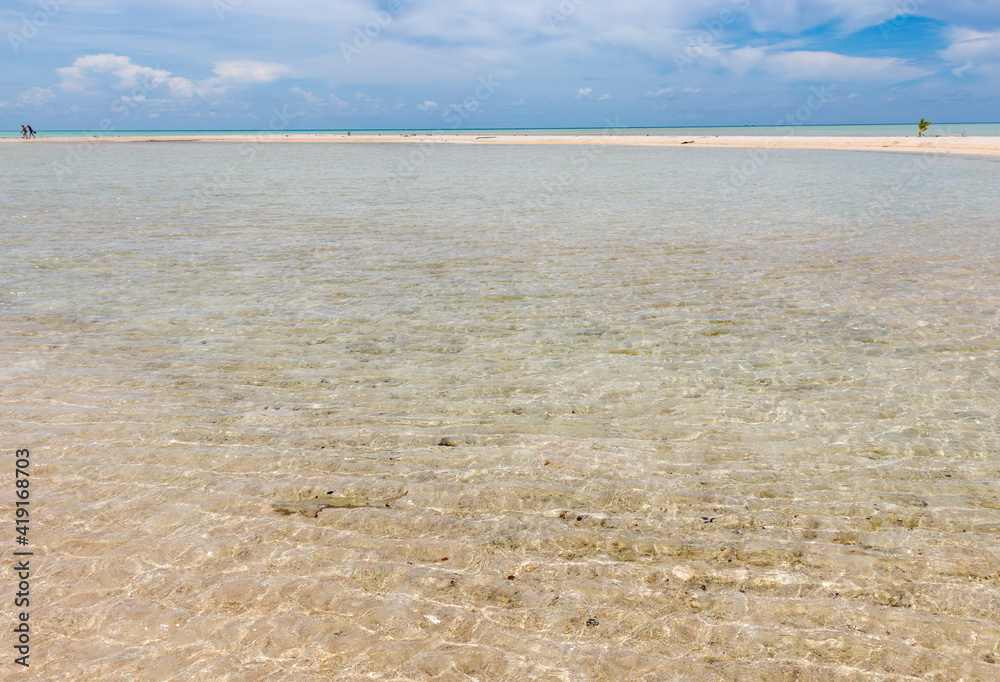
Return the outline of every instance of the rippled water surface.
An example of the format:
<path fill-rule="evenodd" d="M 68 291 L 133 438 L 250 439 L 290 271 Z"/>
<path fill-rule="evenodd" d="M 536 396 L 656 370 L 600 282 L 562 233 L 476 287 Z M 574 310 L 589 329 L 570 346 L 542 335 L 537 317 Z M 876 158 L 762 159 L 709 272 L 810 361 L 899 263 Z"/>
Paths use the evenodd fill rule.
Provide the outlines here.
<path fill-rule="evenodd" d="M 1000 336 L 1000 199 L 997 160 L 844 152 L 585 147 L 192 143 L 67 144 L 4 147 L 0 202 L 0 419 L 4 452 L 30 447 L 33 463 L 33 674 L 37 679 L 260 680 L 396 679 L 987 680 L 1000 678 Z M 327 509 L 314 518 L 275 514 L 270 504 L 330 492 L 340 496 L 406 496 L 387 507 Z M 11 464 L 1 473 L 4 499 L 13 499 Z M 14 583 L 3 578 L 0 597 L 10 604 Z"/>

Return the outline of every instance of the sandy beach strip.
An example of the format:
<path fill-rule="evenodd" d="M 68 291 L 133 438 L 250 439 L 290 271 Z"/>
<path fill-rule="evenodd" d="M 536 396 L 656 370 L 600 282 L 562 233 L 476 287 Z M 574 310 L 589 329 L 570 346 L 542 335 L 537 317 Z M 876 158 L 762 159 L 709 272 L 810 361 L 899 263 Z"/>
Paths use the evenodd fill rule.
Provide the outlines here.
<path fill-rule="evenodd" d="M 126 135 L 111 134 L 71 137 L 42 137 L 30 141 L 43 143 L 126 142 L 245 142 L 380 143 L 426 144 L 507 144 L 648 146 L 683 146 L 721 148 L 886 151 L 1000 156 L 1000 137 L 832 137 L 810 136 L 689 136 L 616 134 L 598 135 L 561 135 L 521 133 L 476 134 L 468 133 L 366 133 L 353 135 L 334 133 L 290 133 L 236 134 Z M 0 141 L 8 143 L 25 142 L 19 138 L 5 138 Z"/>

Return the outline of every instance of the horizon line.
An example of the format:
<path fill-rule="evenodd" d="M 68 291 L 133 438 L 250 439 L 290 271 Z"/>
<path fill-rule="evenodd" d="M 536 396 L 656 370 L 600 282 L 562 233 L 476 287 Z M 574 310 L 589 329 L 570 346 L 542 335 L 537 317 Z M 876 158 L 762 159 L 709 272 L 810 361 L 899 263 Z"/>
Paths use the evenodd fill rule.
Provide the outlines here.
<path fill-rule="evenodd" d="M 523 132 L 560 130 L 564 131 L 585 130 L 664 130 L 687 129 L 752 128 L 816 128 L 849 127 L 912 126 L 918 126 L 917 122 L 907 122 L 889 123 L 839 123 L 817 124 L 749 124 L 703 125 L 647 126 L 624 126 L 618 127 L 608 126 L 492 127 L 455 129 L 447 128 L 309 128 L 276 130 L 268 128 L 172 128 L 122 129 L 107 131 L 96 129 L 44 129 L 50 133 L 98 133 L 109 135 L 136 132 L 145 133 L 168 132 L 205 133 L 233 132 L 269 132 L 274 134 L 320 132 L 352 132 L 367 133 L 390 132 L 439 132 L 453 134 L 460 134 L 464 132 L 505 131 L 519 131 Z M 957 121 L 955 122 L 932 122 L 932 125 L 943 126 L 974 125 L 1000 125 L 1000 121 Z M 20 134 L 13 127 L 10 134 Z"/>

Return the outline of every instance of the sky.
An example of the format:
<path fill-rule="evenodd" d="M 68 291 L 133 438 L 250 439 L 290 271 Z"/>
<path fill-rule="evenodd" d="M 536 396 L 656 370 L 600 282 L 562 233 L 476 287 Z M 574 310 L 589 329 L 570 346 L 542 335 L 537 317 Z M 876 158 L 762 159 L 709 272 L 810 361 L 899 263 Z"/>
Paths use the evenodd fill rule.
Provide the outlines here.
<path fill-rule="evenodd" d="M 19 130 L 23 122 L 41 130 L 210 130 L 573 128 L 900 123 L 926 118 L 938 122 L 1000 122 L 1000 0 L 466 0 L 2 0 L 0 20 L 0 127 Z"/>

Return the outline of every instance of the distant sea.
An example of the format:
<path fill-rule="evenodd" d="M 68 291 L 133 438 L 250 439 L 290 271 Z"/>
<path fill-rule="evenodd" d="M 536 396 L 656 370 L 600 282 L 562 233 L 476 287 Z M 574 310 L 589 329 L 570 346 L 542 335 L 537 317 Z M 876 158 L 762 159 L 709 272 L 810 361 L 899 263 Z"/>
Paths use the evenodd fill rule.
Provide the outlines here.
<path fill-rule="evenodd" d="M 808 136 L 866 137 L 889 136 L 916 136 L 918 126 L 914 123 L 901 124 L 859 125 L 810 125 L 705 127 L 599 128 L 482 129 L 428 129 L 420 130 L 398 129 L 349 129 L 354 133 L 440 133 L 477 135 L 485 133 L 512 135 L 601 135 L 606 134 L 627 135 L 695 135 L 720 136 L 779 136 L 783 135 Z M 95 130 L 82 130 L 36 131 L 44 137 L 80 137 L 97 135 L 108 137 L 141 135 L 148 136 L 243 134 L 271 134 L 306 135 L 347 133 L 348 129 L 263 130 L 165 130 L 147 131 L 117 130 L 105 133 Z M 927 134 L 931 136 L 1000 136 L 1000 123 L 934 123 Z M 0 138 L 20 137 L 20 131 L 0 131 Z"/>

